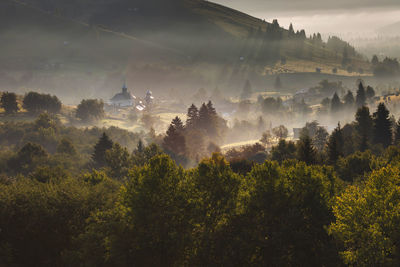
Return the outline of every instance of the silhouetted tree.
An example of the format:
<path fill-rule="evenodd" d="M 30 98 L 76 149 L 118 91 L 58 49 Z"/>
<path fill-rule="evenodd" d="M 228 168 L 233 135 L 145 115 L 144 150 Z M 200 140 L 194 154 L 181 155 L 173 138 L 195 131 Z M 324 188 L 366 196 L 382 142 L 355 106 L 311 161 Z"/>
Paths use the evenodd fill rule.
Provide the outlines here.
<path fill-rule="evenodd" d="M 60 112 L 62 106 L 61 102 L 56 96 L 52 96 L 47 94 L 41 94 L 34 92 L 30 92 L 25 95 L 23 102 L 23 107 L 29 112 L 33 114 L 37 114 L 45 111 L 51 113 L 55 114 Z"/>
<path fill-rule="evenodd" d="M 188 129 L 196 128 L 195 127 L 197 126 L 199 118 L 199 111 L 197 107 L 193 104 L 189 107 L 187 114 L 186 127 Z"/>
<path fill-rule="evenodd" d="M 356 98 L 356 103 L 358 109 L 366 104 L 366 95 L 364 87 L 361 81 L 359 84 L 359 89 L 358 87 Z"/>
<path fill-rule="evenodd" d="M 365 94 L 367 99 L 373 99 L 371 98 L 375 97 L 375 93 L 374 89 L 370 86 L 367 86 L 366 92 Z"/>
<path fill-rule="evenodd" d="M 104 116 L 104 104 L 102 100 L 92 99 L 88 99 L 86 100 L 82 100 L 80 104 L 78 105 L 76 113 L 76 117 L 86 122 L 94 120 L 102 119 Z"/>
<path fill-rule="evenodd" d="M 273 128 L 272 131 L 275 136 L 280 139 L 286 139 L 288 135 L 288 130 L 284 125 L 280 125 L 280 126 Z"/>
<path fill-rule="evenodd" d="M 336 92 L 332 98 L 331 105 L 331 111 L 332 113 L 336 113 L 341 110 L 342 102 L 341 102 L 339 97 Z"/>
<path fill-rule="evenodd" d="M 392 123 L 390 119 L 389 112 L 383 102 L 378 105 L 377 111 L 376 111 L 373 116 L 374 122 L 374 143 L 378 144 L 382 144 L 384 147 L 388 147 L 392 142 Z"/>
<path fill-rule="evenodd" d="M 97 168 L 98 167 L 104 167 L 106 164 L 106 151 L 112 148 L 113 146 L 113 142 L 108 136 L 106 133 L 102 133 L 104 134 L 102 135 L 97 143 L 94 148 L 94 153 L 92 154 L 92 158 Z"/>
<path fill-rule="evenodd" d="M 310 137 L 307 133 L 304 133 L 300 138 L 297 145 L 297 156 L 298 160 L 302 161 L 309 165 L 315 164 L 316 162 L 316 152 L 312 144 L 312 141 Z"/>
<path fill-rule="evenodd" d="M 17 113 L 19 109 L 18 107 L 17 98 L 15 93 L 4 92 L 1 97 L 0 103 L 2 108 L 4 109 L 6 114 L 12 114 Z"/>
<path fill-rule="evenodd" d="M 183 126 L 181 121 L 178 117 L 173 120 L 168 129 L 164 138 L 163 146 L 166 150 L 175 154 L 176 155 L 183 155 L 186 151 L 186 145 L 185 138 L 182 131 L 183 131 Z"/>
<path fill-rule="evenodd" d="M 378 55 L 374 55 L 371 61 L 372 65 L 375 66 L 379 64 L 379 60 L 377 56 Z"/>
<path fill-rule="evenodd" d="M 368 147 L 368 143 L 372 134 L 373 126 L 373 120 L 370 114 L 369 108 L 365 106 L 362 106 L 362 107 L 358 109 L 355 117 L 356 121 L 356 123 L 355 127 L 360 143 L 359 142 L 359 147 L 360 151 L 364 151 L 369 148 Z"/>
<path fill-rule="evenodd" d="M 349 109 L 354 107 L 355 100 L 352 92 L 349 90 L 345 96 L 344 99 L 344 103 L 345 107 Z"/>
<path fill-rule="evenodd" d="M 328 141 L 327 148 L 328 159 L 330 164 L 336 164 L 336 163 L 340 156 L 343 156 L 343 137 L 342 130 L 340 124 L 334 130 L 330 136 Z"/>

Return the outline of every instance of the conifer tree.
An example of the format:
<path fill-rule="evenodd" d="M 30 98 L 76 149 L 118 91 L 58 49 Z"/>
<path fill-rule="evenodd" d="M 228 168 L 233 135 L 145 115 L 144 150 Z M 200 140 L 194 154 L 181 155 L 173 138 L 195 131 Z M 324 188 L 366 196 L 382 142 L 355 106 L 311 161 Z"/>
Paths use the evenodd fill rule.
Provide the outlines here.
<path fill-rule="evenodd" d="M 332 99 L 331 104 L 331 111 L 332 113 L 336 113 L 341 110 L 342 103 L 341 103 L 340 99 L 337 94 L 336 91 Z"/>
<path fill-rule="evenodd" d="M 355 117 L 356 119 L 356 123 L 355 128 L 358 136 L 359 142 L 359 147 L 360 151 L 364 151 L 368 148 L 368 144 L 372 134 L 373 126 L 373 121 L 368 107 L 364 106 L 360 108 L 359 108 L 357 112 Z"/>
<path fill-rule="evenodd" d="M 349 109 L 354 107 L 355 100 L 352 92 L 349 90 L 345 96 L 344 99 L 344 104 L 346 108 L 350 108 Z"/>
<path fill-rule="evenodd" d="M 327 146 L 327 152 L 329 161 L 331 164 L 335 164 L 341 155 L 342 157 L 343 155 L 343 137 L 342 130 L 340 124 L 338 124 L 338 127 L 334 130 L 329 138 Z"/>
<path fill-rule="evenodd" d="M 186 127 L 188 129 L 196 128 L 195 127 L 197 126 L 199 118 L 199 111 L 197 107 L 193 104 L 189 107 L 187 114 Z"/>
<path fill-rule="evenodd" d="M 184 127 L 183 123 L 179 117 L 177 115 L 172 121 L 171 123 L 175 128 L 178 132 L 182 133 L 184 129 Z"/>
<path fill-rule="evenodd" d="M 173 123 L 171 123 L 166 133 L 166 135 L 164 139 L 163 147 L 168 151 L 173 153 L 176 155 L 183 155 L 186 151 L 186 145 L 185 138 L 181 131 L 180 131 L 175 127 Z"/>
<path fill-rule="evenodd" d="M 365 89 L 361 81 L 359 84 L 359 88 L 357 92 L 356 100 L 356 104 L 358 108 L 359 108 L 365 105 L 366 103 L 366 96 Z"/>
<path fill-rule="evenodd" d="M 366 98 L 369 99 L 373 99 L 371 98 L 375 97 L 375 93 L 374 89 L 370 86 L 367 86 L 366 93 Z"/>
<path fill-rule="evenodd" d="M 297 154 L 298 160 L 302 161 L 309 165 L 317 163 L 316 162 L 316 153 L 315 149 L 312 144 L 312 140 L 309 135 L 308 133 L 303 133 L 297 145 Z"/>
<path fill-rule="evenodd" d="M 389 112 L 383 102 L 378 105 L 377 111 L 376 111 L 373 116 L 374 120 L 374 143 L 377 144 L 381 144 L 385 147 L 388 147 L 392 142 L 392 123 L 390 119 Z"/>
<path fill-rule="evenodd" d="M 112 148 L 113 146 L 113 142 L 108 136 L 105 132 L 103 134 L 94 148 L 94 152 L 92 156 L 92 158 L 97 167 L 104 167 L 106 163 L 106 151 Z"/>

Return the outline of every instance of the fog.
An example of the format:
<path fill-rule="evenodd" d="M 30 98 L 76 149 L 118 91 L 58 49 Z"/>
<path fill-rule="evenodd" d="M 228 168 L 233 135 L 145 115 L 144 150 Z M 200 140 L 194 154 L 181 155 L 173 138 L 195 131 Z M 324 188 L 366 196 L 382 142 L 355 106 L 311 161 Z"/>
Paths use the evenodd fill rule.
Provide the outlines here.
<path fill-rule="evenodd" d="M 382 34 L 382 28 L 397 22 L 400 20 L 400 2 L 396 0 L 376 1 L 365 1 L 361 0 L 355 1 L 346 1 L 342 0 L 338 1 L 298 0 L 275 1 L 269 0 L 265 1 L 261 0 L 250 0 L 246 1 L 232 0 L 217 0 L 216 2 L 247 12 L 257 17 L 264 18 L 268 21 L 277 18 L 285 28 L 292 22 L 296 28 L 305 29 L 307 33 L 320 32 L 325 36 L 332 35 L 337 35 L 342 36 L 348 39 L 355 36 L 377 35 Z"/>

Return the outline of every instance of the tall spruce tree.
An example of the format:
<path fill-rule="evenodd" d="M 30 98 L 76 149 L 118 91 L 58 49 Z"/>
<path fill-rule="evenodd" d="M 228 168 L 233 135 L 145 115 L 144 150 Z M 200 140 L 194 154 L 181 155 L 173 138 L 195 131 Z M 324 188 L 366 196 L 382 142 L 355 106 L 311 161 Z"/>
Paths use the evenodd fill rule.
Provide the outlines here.
<path fill-rule="evenodd" d="M 390 119 L 390 114 L 386 107 L 384 103 L 380 103 L 378 106 L 377 110 L 374 114 L 373 116 L 374 122 L 374 143 L 377 144 L 381 144 L 385 147 L 387 147 L 392 144 L 392 123 Z"/>
<path fill-rule="evenodd" d="M 368 149 L 369 144 L 368 146 L 370 140 L 372 136 L 373 126 L 373 120 L 370 114 L 369 108 L 365 106 L 363 106 L 357 110 L 356 117 L 355 115 L 356 123 L 355 128 L 356 130 L 359 142 L 358 146 L 360 151 L 364 151 Z"/>
<path fill-rule="evenodd" d="M 330 165 L 331 164 L 336 164 L 336 163 L 340 156 L 343 156 L 343 136 L 341 127 L 339 123 L 330 136 L 328 141 L 327 148 L 327 152 Z"/>
<path fill-rule="evenodd" d="M 367 86 L 366 93 L 366 98 L 369 99 L 373 99 L 371 98 L 375 97 L 375 91 L 371 86 Z"/>
<path fill-rule="evenodd" d="M 365 89 L 361 81 L 359 84 L 359 89 L 358 87 L 356 98 L 356 103 L 358 109 L 366 104 L 366 94 Z"/>
<path fill-rule="evenodd" d="M 196 127 L 198 123 L 199 117 L 199 111 L 197 107 L 193 104 L 189 107 L 187 114 L 186 127 L 188 129 L 192 129 Z"/>
<path fill-rule="evenodd" d="M 113 146 L 113 142 L 108 136 L 105 131 L 94 148 L 94 153 L 92 154 L 92 158 L 94 162 L 97 167 L 104 167 L 106 164 L 106 151 L 112 148 Z"/>
<path fill-rule="evenodd" d="M 349 90 L 345 96 L 344 99 L 344 106 L 348 109 L 350 109 L 354 107 L 355 100 L 354 97 L 353 93 Z"/>
<path fill-rule="evenodd" d="M 303 133 L 297 145 L 297 156 L 298 160 L 302 161 L 309 165 L 317 163 L 316 162 L 316 153 L 315 149 L 312 144 L 312 140 L 309 135 L 308 133 Z"/>
<path fill-rule="evenodd" d="M 172 121 L 171 123 L 175 128 L 178 132 L 182 133 L 184 129 L 184 126 L 182 121 L 177 115 Z"/>
<path fill-rule="evenodd" d="M 341 102 L 339 97 L 336 92 L 335 93 L 332 99 L 331 104 L 331 111 L 332 113 L 336 113 L 341 110 L 342 104 L 342 102 Z"/>
<path fill-rule="evenodd" d="M 164 138 L 163 147 L 169 152 L 171 152 L 176 155 L 183 155 L 186 151 L 186 145 L 185 138 L 181 130 L 180 129 L 179 122 L 177 123 L 174 118 L 174 120 L 170 125 L 168 129 Z"/>

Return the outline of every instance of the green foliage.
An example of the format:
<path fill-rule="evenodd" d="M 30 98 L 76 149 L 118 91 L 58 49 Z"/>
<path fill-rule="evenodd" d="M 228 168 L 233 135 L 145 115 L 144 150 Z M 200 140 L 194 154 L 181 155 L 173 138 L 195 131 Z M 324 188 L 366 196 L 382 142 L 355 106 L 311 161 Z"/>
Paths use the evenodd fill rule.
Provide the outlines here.
<path fill-rule="evenodd" d="M 6 114 L 12 114 L 17 113 L 19 109 L 17 101 L 17 98 L 15 93 L 4 92 L 1 96 L 0 102 L 0 106 L 4 109 Z"/>
<path fill-rule="evenodd" d="M 313 147 L 311 137 L 307 134 L 303 134 L 300 138 L 300 139 L 297 145 L 297 159 L 306 163 L 307 164 L 315 164 L 317 160 L 315 148 Z"/>
<path fill-rule="evenodd" d="M 22 178 L 9 185 L 0 185 L 0 234 L 0 265 L 5 266 L 65 266 L 72 258 L 69 252 L 75 248 L 74 240 L 82 233 L 85 228 L 86 220 L 95 209 L 102 209 L 108 206 L 108 201 L 112 201 L 116 187 L 109 181 L 106 187 L 103 184 L 93 187 L 84 184 L 76 179 L 66 179 L 44 183 L 40 183 L 33 179 Z"/>
<path fill-rule="evenodd" d="M 285 140 L 280 140 L 277 146 L 274 146 L 271 151 L 271 160 L 275 161 L 282 162 L 288 159 L 292 159 L 296 158 L 296 147 L 295 143 L 290 141 L 288 142 Z"/>
<path fill-rule="evenodd" d="M 60 113 L 62 105 L 60 100 L 55 96 L 52 96 L 48 94 L 41 94 L 34 92 L 30 92 L 25 95 L 23 102 L 23 107 L 29 112 L 34 115 L 38 114 L 42 112 L 46 112 L 54 114 Z"/>
<path fill-rule="evenodd" d="M 357 108 L 361 108 L 361 107 L 365 106 L 366 102 L 366 94 L 365 89 L 361 81 L 359 84 L 359 87 L 357 91 L 356 100 L 356 104 Z"/>
<path fill-rule="evenodd" d="M 235 233 L 226 244 L 224 255 L 226 265 L 277 266 L 297 265 L 310 266 L 335 266 L 338 262 L 333 241 L 328 235 L 324 228 L 333 220 L 329 205 L 331 199 L 335 193 L 334 179 L 332 173 L 321 168 L 308 167 L 303 163 L 286 163 L 281 167 L 277 164 L 268 162 L 262 165 L 256 165 L 247 177 L 247 183 L 242 187 L 241 202 L 243 206 L 240 212 L 232 221 L 229 230 Z"/>
<path fill-rule="evenodd" d="M 361 186 L 349 186 L 337 199 L 333 209 L 336 219 L 332 224 L 330 229 L 333 235 L 341 244 L 341 256 L 343 257 L 345 264 L 352 266 L 396 266 L 400 265 L 398 251 L 399 236 L 398 231 L 400 219 L 400 193 L 399 183 L 400 171 L 398 167 L 389 166 L 373 173 L 366 179 L 365 185 Z"/>
<path fill-rule="evenodd" d="M 340 178 L 345 181 L 352 182 L 361 179 L 365 175 L 371 172 L 374 168 L 375 161 L 375 157 L 371 153 L 370 151 L 360 152 L 359 151 L 345 158 L 340 158 L 337 163 L 337 172 Z"/>
<path fill-rule="evenodd" d="M 374 143 L 377 144 L 381 144 L 386 148 L 390 145 L 392 144 L 392 123 L 390 119 L 389 112 L 386 107 L 382 102 L 378 106 L 377 110 L 374 114 L 373 116 L 374 120 Z"/>
<path fill-rule="evenodd" d="M 76 112 L 76 117 L 80 119 L 85 122 L 94 121 L 101 119 L 104 117 L 104 104 L 102 100 L 92 99 L 88 99 L 86 100 L 82 100 L 80 104 L 78 106 Z"/>
<path fill-rule="evenodd" d="M 113 147 L 113 142 L 108 136 L 105 132 L 104 132 L 97 143 L 94 148 L 94 152 L 93 153 L 92 158 L 94 162 L 97 167 L 102 167 L 106 165 L 106 152 Z"/>
<path fill-rule="evenodd" d="M 120 180 L 127 176 L 129 168 L 132 167 L 130 155 L 127 150 L 127 149 L 122 147 L 117 143 L 113 144 L 113 145 L 111 149 L 106 150 L 105 155 L 105 163 L 106 165 L 109 169 L 109 176 L 116 179 Z"/>
<path fill-rule="evenodd" d="M 57 147 L 57 153 L 63 154 L 67 154 L 73 156 L 77 154 L 77 152 L 74 145 L 69 139 L 66 138 L 62 138 Z"/>

